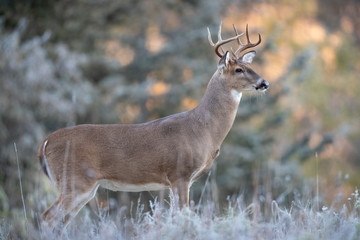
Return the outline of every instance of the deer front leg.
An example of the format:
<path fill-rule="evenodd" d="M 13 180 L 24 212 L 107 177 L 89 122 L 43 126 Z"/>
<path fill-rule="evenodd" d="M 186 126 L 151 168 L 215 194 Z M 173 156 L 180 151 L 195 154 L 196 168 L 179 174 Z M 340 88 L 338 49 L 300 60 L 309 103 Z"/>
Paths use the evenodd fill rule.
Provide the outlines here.
<path fill-rule="evenodd" d="M 188 207 L 189 205 L 189 192 L 190 184 L 188 180 L 186 180 L 180 179 L 171 184 L 171 188 L 174 196 L 173 197 L 172 204 L 171 202 L 172 207 L 178 207 L 181 209 L 184 207 Z"/>

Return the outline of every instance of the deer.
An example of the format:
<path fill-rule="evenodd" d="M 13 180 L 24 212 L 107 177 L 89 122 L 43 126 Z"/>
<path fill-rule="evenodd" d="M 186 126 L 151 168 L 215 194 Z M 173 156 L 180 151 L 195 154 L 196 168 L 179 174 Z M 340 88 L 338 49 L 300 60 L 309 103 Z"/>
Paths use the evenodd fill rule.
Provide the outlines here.
<path fill-rule="evenodd" d="M 254 50 L 244 51 L 255 47 L 261 43 L 261 34 L 255 44 L 250 41 L 248 29 L 246 24 L 246 41 L 244 45 L 240 39 L 245 33 L 239 32 L 233 24 L 235 36 L 222 40 L 222 23 L 218 31 L 218 41 L 214 44 L 208 27 L 208 39 L 216 54 L 220 58 L 215 72 L 208 83 L 205 93 L 197 106 L 191 110 L 179 113 L 148 122 L 137 124 L 86 124 L 63 128 L 52 133 L 43 140 L 38 150 L 38 158 L 43 171 L 60 192 L 59 197 L 47 210 L 42 213 L 42 223 L 53 229 L 64 229 L 68 224 L 78 213 L 95 195 L 100 186 L 109 190 L 134 192 L 170 189 L 177 197 L 179 209 L 189 206 L 189 193 L 192 183 L 202 175 L 210 170 L 214 161 L 219 155 L 221 145 L 232 127 L 243 92 L 250 91 L 256 91 L 265 92 L 269 87 L 269 83 L 256 73 L 250 66 L 256 53 Z M 238 47 L 235 51 L 231 48 L 225 52 L 223 49 L 224 45 L 233 41 L 237 43 Z"/>

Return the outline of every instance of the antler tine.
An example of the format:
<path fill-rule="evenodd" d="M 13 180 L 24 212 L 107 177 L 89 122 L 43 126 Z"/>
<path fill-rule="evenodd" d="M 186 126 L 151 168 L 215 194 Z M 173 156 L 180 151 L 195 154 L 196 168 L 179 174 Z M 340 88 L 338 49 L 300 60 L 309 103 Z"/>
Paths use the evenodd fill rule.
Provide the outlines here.
<path fill-rule="evenodd" d="M 236 34 L 236 36 L 223 40 L 221 36 L 221 32 L 222 22 L 219 27 L 218 34 L 218 41 L 214 44 L 212 40 L 211 35 L 209 28 L 207 28 L 208 32 L 208 38 L 210 45 L 214 47 L 215 52 L 220 58 L 224 55 L 219 52 L 219 47 L 223 53 L 225 51 L 220 47 L 223 45 L 230 42 L 235 40 L 242 36 L 243 34 L 244 33 L 238 34 Z"/>
<path fill-rule="evenodd" d="M 251 43 L 248 31 L 248 23 L 246 26 L 246 35 L 247 43 L 244 45 L 242 44 L 240 40 L 238 42 L 240 46 L 239 47 L 235 52 L 236 53 L 234 53 L 237 57 L 239 53 L 247 49 L 252 48 L 260 44 L 261 42 L 261 36 L 259 33 L 259 38 L 258 42 L 254 43 Z M 237 31 L 235 27 L 234 26 L 234 30 L 237 34 Z"/>
<path fill-rule="evenodd" d="M 233 28 L 236 35 L 239 35 L 237 30 L 234 24 L 233 23 Z M 243 45 L 242 44 L 239 37 L 237 40 L 237 41 L 239 45 Z"/>
<path fill-rule="evenodd" d="M 232 54 L 234 58 L 237 58 L 237 56 L 236 56 L 234 51 L 232 47 L 230 49 Z"/>
<path fill-rule="evenodd" d="M 222 41 L 221 33 L 222 29 L 222 21 L 219 26 L 218 33 L 218 42 L 221 41 Z"/>
<path fill-rule="evenodd" d="M 209 28 L 210 27 L 207 27 L 208 35 L 208 40 L 211 46 L 215 46 L 215 45 L 212 40 L 211 35 Z"/>
<path fill-rule="evenodd" d="M 232 54 L 234 58 L 238 58 L 237 53 L 237 52 L 241 46 L 243 46 L 243 44 L 241 42 L 240 38 L 237 38 L 237 42 L 239 46 L 239 48 L 234 52 L 232 48 L 231 49 Z M 237 30 L 234 24 L 233 23 L 233 28 L 236 35 L 239 35 Z"/>

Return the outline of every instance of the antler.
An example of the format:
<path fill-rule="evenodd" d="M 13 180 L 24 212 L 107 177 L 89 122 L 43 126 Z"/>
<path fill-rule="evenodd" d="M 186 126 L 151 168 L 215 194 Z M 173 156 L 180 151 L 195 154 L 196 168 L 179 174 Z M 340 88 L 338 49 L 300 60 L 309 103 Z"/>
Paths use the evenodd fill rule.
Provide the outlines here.
<path fill-rule="evenodd" d="M 221 36 L 221 30 L 222 22 L 219 27 L 218 34 L 218 41 L 214 44 L 212 40 L 211 35 L 209 28 L 207 28 L 208 34 L 208 38 L 210 45 L 214 47 L 215 52 L 220 58 L 224 55 L 219 52 L 219 48 L 224 52 L 221 47 L 223 45 L 237 39 L 239 44 L 241 43 L 239 39 L 243 34 L 243 33 L 238 34 L 236 30 L 236 36 L 223 40 Z"/>
<path fill-rule="evenodd" d="M 257 43 L 251 43 L 250 40 L 248 30 L 248 23 L 246 26 L 246 33 L 247 43 L 243 45 L 239 38 L 237 41 L 239 46 L 237 50 L 234 52 L 231 48 L 232 53 L 237 60 L 239 58 L 238 54 L 243 51 L 247 49 L 252 48 L 260 44 L 261 42 L 261 36 L 259 33 L 259 39 Z M 238 32 L 234 24 L 233 23 L 233 28 L 236 35 L 238 35 Z"/>

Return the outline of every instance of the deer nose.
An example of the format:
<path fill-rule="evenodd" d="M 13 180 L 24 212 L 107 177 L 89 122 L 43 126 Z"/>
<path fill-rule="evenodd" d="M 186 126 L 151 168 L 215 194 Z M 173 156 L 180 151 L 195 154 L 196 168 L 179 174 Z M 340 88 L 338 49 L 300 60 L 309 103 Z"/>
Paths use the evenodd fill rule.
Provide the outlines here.
<path fill-rule="evenodd" d="M 266 80 L 262 79 L 262 80 L 258 86 L 256 86 L 256 90 L 267 90 L 269 88 L 269 84 Z"/>
<path fill-rule="evenodd" d="M 269 88 L 269 82 L 268 82 L 265 80 L 263 80 L 262 85 L 265 90 Z"/>

